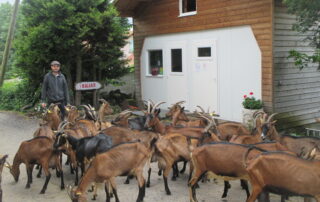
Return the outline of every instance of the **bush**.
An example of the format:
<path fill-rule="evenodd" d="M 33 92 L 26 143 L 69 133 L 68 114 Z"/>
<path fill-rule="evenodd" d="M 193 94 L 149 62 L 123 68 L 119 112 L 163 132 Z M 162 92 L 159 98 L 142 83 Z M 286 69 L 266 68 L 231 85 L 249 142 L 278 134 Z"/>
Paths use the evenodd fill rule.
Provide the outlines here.
<path fill-rule="evenodd" d="M 40 94 L 40 90 L 35 90 L 29 87 L 28 82 L 24 80 L 17 79 L 13 79 L 11 80 L 6 80 L 3 85 L 0 89 L 0 110 L 6 110 L 21 111 L 21 108 L 28 104 L 32 103 Z"/>

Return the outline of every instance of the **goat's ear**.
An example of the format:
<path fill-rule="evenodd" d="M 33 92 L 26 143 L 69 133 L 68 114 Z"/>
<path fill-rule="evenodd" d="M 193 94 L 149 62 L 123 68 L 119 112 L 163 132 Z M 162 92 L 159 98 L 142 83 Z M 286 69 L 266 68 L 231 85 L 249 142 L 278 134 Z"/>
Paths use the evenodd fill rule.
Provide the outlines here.
<path fill-rule="evenodd" d="M 186 107 L 182 107 L 181 110 L 183 112 L 185 108 Z"/>
<path fill-rule="evenodd" d="M 155 115 L 158 116 L 160 114 L 161 110 L 160 108 L 155 110 Z"/>

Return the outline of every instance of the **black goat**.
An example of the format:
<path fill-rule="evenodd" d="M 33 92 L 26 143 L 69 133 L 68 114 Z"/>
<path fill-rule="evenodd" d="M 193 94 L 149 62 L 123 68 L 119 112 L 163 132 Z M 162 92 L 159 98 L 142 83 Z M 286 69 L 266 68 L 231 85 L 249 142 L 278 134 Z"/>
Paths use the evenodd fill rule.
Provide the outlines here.
<path fill-rule="evenodd" d="M 78 166 L 76 165 L 80 164 L 81 171 L 83 176 L 85 165 L 85 160 L 89 160 L 97 154 L 102 153 L 108 150 L 112 147 L 112 137 L 106 135 L 101 133 L 95 136 L 78 139 L 70 135 L 67 135 L 63 133 L 58 133 L 54 144 L 54 148 L 60 148 L 61 150 L 61 147 L 65 146 L 66 147 L 62 149 L 70 149 L 69 144 L 71 145 L 71 152 L 76 153 L 72 155 L 71 156 L 71 161 L 75 161 L 76 159 L 76 163 L 72 163 L 76 166 L 72 169 L 75 169 L 76 173 L 75 185 L 79 184 L 78 183 Z M 76 158 L 72 158 L 73 155 Z"/>

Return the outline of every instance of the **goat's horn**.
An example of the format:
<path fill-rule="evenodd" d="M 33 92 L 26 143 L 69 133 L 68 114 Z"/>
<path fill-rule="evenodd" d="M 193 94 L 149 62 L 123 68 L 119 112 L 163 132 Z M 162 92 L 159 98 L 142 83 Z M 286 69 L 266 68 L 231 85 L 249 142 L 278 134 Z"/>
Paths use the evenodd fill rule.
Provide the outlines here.
<path fill-rule="evenodd" d="M 125 115 L 133 112 L 129 110 L 124 110 L 126 111 L 123 111 L 119 114 L 121 115 Z"/>
<path fill-rule="evenodd" d="M 86 110 L 90 111 L 90 108 L 86 105 L 79 105 L 85 108 Z"/>
<path fill-rule="evenodd" d="M 152 107 L 156 106 L 155 105 L 154 102 L 150 99 L 147 101 L 150 101 Z"/>
<path fill-rule="evenodd" d="M 94 106 L 93 108 L 90 104 L 88 104 L 90 109 L 93 110 L 95 110 Z"/>
<path fill-rule="evenodd" d="M 265 114 L 265 112 L 261 111 L 257 111 L 253 113 L 253 117 L 254 119 L 259 115 Z"/>
<path fill-rule="evenodd" d="M 67 122 L 63 121 L 59 123 L 58 128 L 58 130 L 59 132 L 62 126 L 63 125 Z"/>
<path fill-rule="evenodd" d="M 153 107 L 151 114 L 153 114 L 154 113 L 156 108 L 162 104 L 167 103 L 165 102 L 160 102 L 156 103 Z"/>
<path fill-rule="evenodd" d="M 271 122 L 274 116 L 278 114 L 279 113 L 272 113 L 274 114 L 270 115 L 267 121 L 267 123 Z"/>
<path fill-rule="evenodd" d="M 104 99 L 102 98 L 98 100 L 101 102 L 107 104 L 108 102 Z"/>
<path fill-rule="evenodd" d="M 174 104 L 173 105 L 173 106 L 178 105 L 185 103 L 185 101 L 179 101 Z"/>
<path fill-rule="evenodd" d="M 196 107 L 198 107 L 200 109 L 202 113 L 205 113 L 205 111 L 201 106 L 197 105 Z"/>
<path fill-rule="evenodd" d="M 149 100 L 147 103 L 147 113 L 151 113 L 151 104 Z"/>
<path fill-rule="evenodd" d="M 8 164 L 10 163 L 6 161 L 4 165 L 6 167 L 10 169 L 11 171 L 12 167 L 10 164 Z"/>

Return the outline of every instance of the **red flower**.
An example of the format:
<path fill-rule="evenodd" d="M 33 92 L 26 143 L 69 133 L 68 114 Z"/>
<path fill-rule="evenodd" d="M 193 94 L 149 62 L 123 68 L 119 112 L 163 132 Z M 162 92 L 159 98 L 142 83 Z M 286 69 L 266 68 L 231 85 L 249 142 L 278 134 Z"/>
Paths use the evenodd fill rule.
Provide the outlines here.
<path fill-rule="evenodd" d="M 250 92 L 250 95 L 253 95 L 253 92 Z"/>
<path fill-rule="evenodd" d="M 245 98 L 247 98 L 247 95 L 242 96 Z"/>

